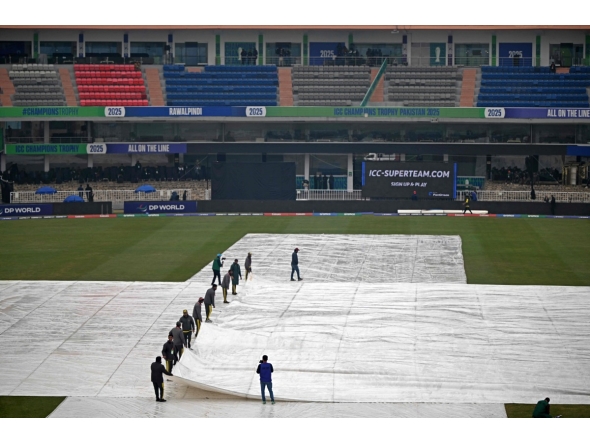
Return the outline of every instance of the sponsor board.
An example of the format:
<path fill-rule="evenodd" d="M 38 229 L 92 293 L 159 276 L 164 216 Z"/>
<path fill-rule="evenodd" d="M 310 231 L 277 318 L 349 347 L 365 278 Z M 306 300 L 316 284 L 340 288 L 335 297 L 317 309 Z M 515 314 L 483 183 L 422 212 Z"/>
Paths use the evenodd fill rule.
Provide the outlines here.
<path fill-rule="evenodd" d="M 53 204 L 11 204 L 7 205 L 0 205 L 0 217 L 25 216 L 38 216 L 53 215 Z"/>
<path fill-rule="evenodd" d="M 150 216 L 169 213 L 172 214 L 196 213 L 197 205 L 197 201 L 126 201 L 124 204 L 124 214 L 142 214 Z"/>

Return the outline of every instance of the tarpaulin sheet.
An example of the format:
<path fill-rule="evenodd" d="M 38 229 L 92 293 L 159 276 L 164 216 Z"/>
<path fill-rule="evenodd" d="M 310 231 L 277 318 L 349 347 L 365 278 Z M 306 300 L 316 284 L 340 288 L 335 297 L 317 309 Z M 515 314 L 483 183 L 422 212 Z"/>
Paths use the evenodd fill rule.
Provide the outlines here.
<path fill-rule="evenodd" d="M 242 265 L 248 251 L 253 252 L 253 280 L 239 284 L 237 296 L 229 296 L 230 304 L 225 304 L 218 290 L 212 324 L 204 323 L 192 351 L 187 351 L 174 370 L 176 382 L 166 384 L 168 399 L 191 398 L 200 388 L 259 400 L 260 388 L 255 369 L 262 354 L 268 354 L 275 368 L 273 379 L 275 395 L 281 401 L 480 404 L 521 402 L 533 403 L 549 395 L 554 403 L 590 403 L 590 322 L 590 288 L 582 287 L 466 285 L 459 237 L 431 236 L 275 235 L 257 234 L 246 236 L 222 254 L 228 258 L 221 274 L 236 257 Z M 208 288 L 212 279 L 211 263 L 189 281 L 180 283 L 19 281 L 0 281 L 0 345 L 6 357 L 0 361 L 1 395 L 41 395 L 113 398 L 153 398 L 149 368 L 175 322 Z M 290 282 L 290 264 L 293 247 L 301 248 L 299 259 L 303 282 Z"/>

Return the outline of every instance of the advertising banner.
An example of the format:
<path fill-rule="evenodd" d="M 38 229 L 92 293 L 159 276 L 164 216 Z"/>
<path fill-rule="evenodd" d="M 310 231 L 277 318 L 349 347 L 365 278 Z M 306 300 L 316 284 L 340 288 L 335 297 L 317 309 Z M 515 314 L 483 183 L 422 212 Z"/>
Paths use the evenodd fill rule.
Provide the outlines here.
<path fill-rule="evenodd" d="M 160 107 L 150 106 L 148 107 L 125 107 L 118 113 L 112 112 L 113 115 L 117 114 L 118 116 L 123 117 L 186 117 L 194 118 L 207 117 L 246 117 L 246 107 L 212 106 L 198 107 Z"/>
<path fill-rule="evenodd" d="M 124 204 L 124 214 L 167 214 L 197 213 L 197 201 L 126 201 Z"/>
<path fill-rule="evenodd" d="M 18 204 L 0 205 L 0 217 L 25 216 L 36 216 L 53 215 L 53 204 L 48 204 Z"/>
<path fill-rule="evenodd" d="M 532 43 L 499 43 L 499 66 L 532 66 Z"/>
<path fill-rule="evenodd" d="M 446 43 L 430 43 L 430 66 L 441 66 L 446 65 Z"/>
<path fill-rule="evenodd" d="M 81 117 L 104 117 L 104 107 L 68 107 L 61 106 L 57 107 L 0 107 L 0 118 L 6 117 L 31 118 L 66 118 L 70 117 L 74 118 Z"/>
<path fill-rule="evenodd" d="M 529 119 L 577 119 L 590 120 L 590 109 L 586 108 L 505 108 L 505 114 L 504 118 Z"/>
<path fill-rule="evenodd" d="M 309 54 L 310 58 L 309 65 L 324 65 L 324 60 L 334 60 L 336 57 L 338 52 L 337 49 L 339 45 L 344 47 L 344 42 L 310 42 L 310 49 Z"/>
<path fill-rule="evenodd" d="M 88 150 L 88 144 L 6 144 L 6 154 L 19 155 L 72 155 L 87 154 Z"/>
<path fill-rule="evenodd" d="M 454 199 L 456 195 L 456 164 L 450 163 L 418 162 L 369 162 L 362 162 L 362 196 L 372 198 L 403 198 L 408 199 L 412 197 L 415 191 L 418 199 Z"/>
<path fill-rule="evenodd" d="M 107 150 L 107 154 L 164 154 L 187 153 L 187 144 L 183 143 L 110 143 L 106 144 Z"/>
<path fill-rule="evenodd" d="M 484 118 L 484 108 L 457 108 L 421 107 L 267 107 L 265 111 L 267 117 L 310 117 L 371 118 L 421 118 L 425 119 L 448 118 Z"/>

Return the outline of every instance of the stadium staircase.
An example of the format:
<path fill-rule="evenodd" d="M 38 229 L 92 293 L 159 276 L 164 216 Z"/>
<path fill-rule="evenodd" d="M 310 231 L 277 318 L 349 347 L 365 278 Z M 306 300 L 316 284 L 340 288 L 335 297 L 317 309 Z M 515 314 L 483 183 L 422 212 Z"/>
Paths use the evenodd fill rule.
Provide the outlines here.
<path fill-rule="evenodd" d="M 71 70 L 67 68 L 59 68 L 59 74 L 65 97 L 67 106 L 71 106 L 73 107 L 78 106 L 78 102 L 76 97 L 76 93 L 74 88 L 74 84 L 72 81 Z"/>
<path fill-rule="evenodd" d="M 145 85 L 141 70 L 137 71 L 134 65 L 97 64 L 79 64 L 74 66 L 74 73 L 79 93 L 81 106 L 149 106 Z"/>
<path fill-rule="evenodd" d="M 521 67 L 505 66 L 499 67 L 483 66 L 481 85 L 477 101 L 477 106 L 484 107 L 492 107 L 496 106 L 509 107 L 589 107 L 589 99 L 587 90 L 590 86 L 590 67 L 579 66 L 570 68 L 568 73 L 551 73 L 548 67 Z"/>
<path fill-rule="evenodd" d="M 458 68 L 445 66 L 437 67 L 415 67 L 389 66 L 385 75 L 385 80 L 387 84 L 387 100 L 398 106 L 432 106 L 455 107 L 459 83 L 461 79 Z"/>
<path fill-rule="evenodd" d="M 157 68 L 152 67 L 148 68 L 144 68 L 145 77 L 145 81 L 147 88 L 149 98 L 149 102 L 151 106 L 165 106 L 165 102 L 164 95 L 162 87 L 162 82 L 161 71 Z"/>
<path fill-rule="evenodd" d="M 461 91 L 459 106 L 464 107 L 473 107 L 475 99 L 475 92 L 477 76 L 477 69 L 464 68 L 463 73 Z"/>
<path fill-rule="evenodd" d="M 0 68 L 0 106 L 13 106 L 12 103 L 11 97 L 15 92 L 15 87 L 8 74 L 8 70 L 4 68 Z"/>
<path fill-rule="evenodd" d="M 195 72 L 180 65 L 167 65 L 163 68 L 166 85 L 166 97 L 168 106 L 277 106 L 277 96 L 278 78 L 276 65 L 228 65 L 206 66 L 202 72 Z"/>
<path fill-rule="evenodd" d="M 384 103 L 384 77 L 382 76 L 375 88 L 372 95 L 371 94 L 370 101 L 372 105 L 374 101 L 378 105 Z M 379 68 L 371 68 L 371 82 L 373 82 L 379 72 Z"/>
<path fill-rule="evenodd" d="M 278 70 L 279 92 L 279 106 L 293 106 L 294 103 L 293 96 L 292 69 L 289 67 L 279 67 Z"/>
<path fill-rule="evenodd" d="M 358 105 L 363 99 L 371 83 L 371 69 L 367 66 L 306 66 L 296 65 L 293 69 L 293 90 L 295 103 L 300 106 L 347 106 Z"/>

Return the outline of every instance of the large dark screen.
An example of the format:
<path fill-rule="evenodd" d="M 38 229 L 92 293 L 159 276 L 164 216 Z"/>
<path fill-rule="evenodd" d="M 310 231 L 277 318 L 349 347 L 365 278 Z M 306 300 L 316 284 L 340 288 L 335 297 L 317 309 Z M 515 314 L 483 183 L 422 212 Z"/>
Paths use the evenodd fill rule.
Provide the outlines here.
<path fill-rule="evenodd" d="M 362 197 L 399 198 L 410 198 L 415 190 L 419 199 L 447 199 L 456 197 L 455 179 L 456 175 L 456 164 L 451 163 L 405 162 L 389 162 L 374 161 L 370 162 L 363 162 L 362 181 Z"/>
<path fill-rule="evenodd" d="M 296 170 L 295 163 L 280 162 L 260 163 L 237 163 L 217 162 L 212 165 L 212 179 L 211 184 L 213 200 L 296 200 Z"/>

